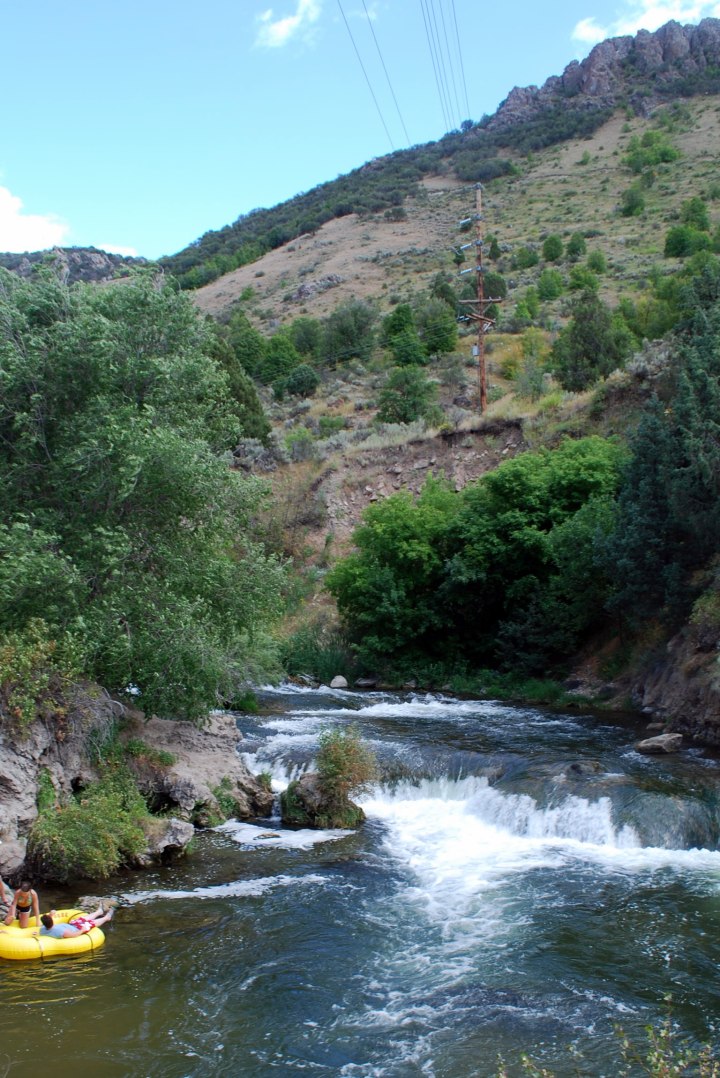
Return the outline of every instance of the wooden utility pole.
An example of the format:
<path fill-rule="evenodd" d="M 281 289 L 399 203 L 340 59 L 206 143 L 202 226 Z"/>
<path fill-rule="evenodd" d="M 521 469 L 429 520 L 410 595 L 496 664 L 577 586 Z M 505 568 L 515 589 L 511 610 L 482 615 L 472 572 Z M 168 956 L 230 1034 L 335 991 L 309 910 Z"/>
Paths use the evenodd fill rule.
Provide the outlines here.
<path fill-rule="evenodd" d="M 473 350 L 478 359 L 479 372 L 480 412 L 484 413 L 487 408 L 487 378 L 484 340 L 485 334 L 495 322 L 485 314 L 489 306 L 500 302 L 499 297 L 485 297 L 483 257 L 483 224 L 482 201 L 482 183 L 475 184 L 476 200 L 475 214 L 459 223 L 461 228 L 475 222 L 476 237 L 474 242 L 463 245 L 455 250 L 461 251 L 475 247 L 475 266 L 459 272 L 461 276 L 470 273 L 476 273 L 476 295 L 473 299 L 461 300 L 460 302 L 471 306 L 466 316 L 477 323 L 477 343 Z"/>

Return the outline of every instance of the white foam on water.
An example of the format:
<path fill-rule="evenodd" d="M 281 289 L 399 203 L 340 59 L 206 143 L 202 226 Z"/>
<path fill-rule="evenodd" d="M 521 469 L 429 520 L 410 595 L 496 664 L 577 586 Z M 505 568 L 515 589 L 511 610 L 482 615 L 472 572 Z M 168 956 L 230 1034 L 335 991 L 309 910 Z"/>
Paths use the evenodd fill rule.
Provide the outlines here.
<path fill-rule="evenodd" d="M 128 892 L 118 896 L 122 905 L 134 905 L 146 902 L 185 899 L 199 900 L 235 897 L 256 897 L 280 887 L 302 886 L 311 884 L 316 885 L 325 885 L 325 878 L 314 873 L 302 876 L 293 876 L 283 875 L 231 882 L 226 884 L 195 888 L 191 890 L 177 890 L 161 889 L 149 891 Z"/>
<path fill-rule="evenodd" d="M 605 796 L 594 802 L 573 795 L 545 809 L 527 795 L 504 793 L 489 785 L 484 777 L 459 780 L 427 780 L 415 786 L 405 782 L 391 791 L 381 790 L 362 801 L 367 816 L 385 824 L 384 846 L 393 859 L 411 871 L 414 881 L 405 894 L 423 907 L 430 919 L 461 926 L 464 918 L 474 919 L 482 912 L 485 928 L 492 935 L 505 919 L 498 891 L 514 877 L 541 867 L 563 867 L 572 862 L 592 862 L 607 871 L 646 875 L 664 869 L 713 877 L 720 874 L 720 852 L 707 850 L 675 850 L 642 847 L 633 828 L 613 825 L 611 800 Z M 473 934 L 481 930 L 475 924 Z"/>
<path fill-rule="evenodd" d="M 258 723 L 259 728 L 295 735 L 306 733 L 311 733 L 321 730 L 323 725 L 322 718 L 317 715 L 305 715 L 301 712 L 297 712 L 295 717 L 291 719 L 278 717 L 264 720 Z"/>
<path fill-rule="evenodd" d="M 230 820 L 218 826 L 214 830 L 228 835 L 235 841 L 245 846 L 256 848 L 309 849 L 318 844 L 337 841 L 355 833 L 347 830 L 333 829 L 322 830 L 312 829 L 288 830 L 263 827 L 234 820 Z"/>
<path fill-rule="evenodd" d="M 405 717 L 422 719 L 451 717 L 458 720 L 506 714 L 510 709 L 500 703 L 493 701 L 461 701 L 455 698 L 432 694 L 411 697 L 405 700 L 391 699 L 382 694 L 356 694 L 344 693 L 345 697 L 357 701 L 370 701 L 351 708 L 335 707 L 306 707 L 288 711 L 289 714 L 301 716 L 317 716 L 334 719 L 340 717 L 359 719 Z"/>

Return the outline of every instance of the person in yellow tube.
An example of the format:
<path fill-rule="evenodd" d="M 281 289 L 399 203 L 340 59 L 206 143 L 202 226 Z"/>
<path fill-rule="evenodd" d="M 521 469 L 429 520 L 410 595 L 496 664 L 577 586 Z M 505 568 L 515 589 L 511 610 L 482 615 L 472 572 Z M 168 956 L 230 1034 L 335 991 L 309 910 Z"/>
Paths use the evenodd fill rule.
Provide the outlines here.
<path fill-rule="evenodd" d="M 102 905 L 98 909 L 89 914 L 80 914 L 73 918 L 67 923 L 61 923 L 55 924 L 53 916 L 57 911 L 53 911 L 41 917 L 42 926 L 39 931 L 39 936 L 48 936 L 61 939 L 74 937 L 88 932 L 93 928 L 98 927 L 112 919 L 113 909 L 106 911 Z"/>
<path fill-rule="evenodd" d="M 11 925 L 17 915 L 19 926 L 22 930 L 28 927 L 31 911 L 35 918 L 36 926 L 40 926 L 39 901 L 38 896 L 30 881 L 26 879 L 21 881 L 20 887 L 16 889 L 4 922 L 7 925 Z"/>

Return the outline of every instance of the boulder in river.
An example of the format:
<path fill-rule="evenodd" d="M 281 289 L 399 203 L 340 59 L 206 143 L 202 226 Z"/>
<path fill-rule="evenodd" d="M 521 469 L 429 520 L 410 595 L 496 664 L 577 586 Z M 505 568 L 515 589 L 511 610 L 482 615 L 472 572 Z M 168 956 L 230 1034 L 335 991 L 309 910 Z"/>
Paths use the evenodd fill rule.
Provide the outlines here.
<path fill-rule="evenodd" d="M 283 822 L 291 826 L 321 829 L 353 829 L 364 821 L 365 815 L 362 809 L 347 798 L 332 798 L 323 790 L 319 775 L 314 772 L 308 772 L 295 781 L 291 782 L 281 798 L 281 805 Z"/>
<path fill-rule="evenodd" d="M 332 678 L 330 683 L 330 687 L 334 689 L 344 689 L 348 688 L 348 683 L 346 678 L 342 675 L 338 675 Z"/>
<path fill-rule="evenodd" d="M 682 734 L 676 733 L 666 733 L 642 740 L 635 745 L 636 751 L 646 754 L 672 754 L 680 751 L 683 743 L 683 738 Z"/>

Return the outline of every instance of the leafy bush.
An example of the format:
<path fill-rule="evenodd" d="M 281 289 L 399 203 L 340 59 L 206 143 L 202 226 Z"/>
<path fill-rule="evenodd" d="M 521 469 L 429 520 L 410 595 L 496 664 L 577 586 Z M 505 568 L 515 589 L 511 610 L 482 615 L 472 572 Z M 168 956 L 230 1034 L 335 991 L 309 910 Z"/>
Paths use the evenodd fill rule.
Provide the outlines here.
<path fill-rule="evenodd" d="M 698 196 L 695 196 L 684 202 L 681 207 L 680 212 L 680 218 L 682 223 L 700 231 L 710 231 L 710 220 L 707 208 L 703 199 Z"/>
<path fill-rule="evenodd" d="M 557 377 L 564 388 L 574 391 L 582 391 L 620 366 L 631 352 L 635 341 L 622 316 L 611 312 L 594 291 L 585 289 L 572 305 L 572 318 L 560 333 L 553 346 L 552 361 Z"/>
<path fill-rule="evenodd" d="M 288 376 L 285 380 L 285 390 L 290 396 L 308 397 L 313 395 L 320 383 L 320 378 L 316 371 L 307 364 L 299 364 Z"/>
<path fill-rule="evenodd" d="M 523 246 L 516 251 L 513 257 L 513 264 L 516 269 L 528 269 L 538 264 L 539 260 L 539 256 L 536 250 L 528 246 Z"/>
<path fill-rule="evenodd" d="M 584 236 L 579 232 L 574 232 L 571 236 L 566 246 L 566 256 L 568 260 L 572 262 L 576 261 L 586 253 L 586 242 Z"/>
<path fill-rule="evenodd" d="M 66 639 L 60 648 L 50 634 L 48 627 L 41 619 L 31 619 L 21 631 L 0 633 L 0 723 L 14 729 L 23 735 L 37 715 L 64 714 L 63 695 L 68 685 L 79 673 L 80 654 L 74 647 L 74 640 Z"/>
<path fill-rule="evenodd" d="M 377 777 L 377 762 L 373 753 L 361 739 L 358 731 L 354 726 L 341 730 L 337 728 L 321 732 L 317 760 L 317 768 L 320 786 L 328 806 L 328 815 L 320 824 L 326 827 L 342 827 L 353 826 L 358 816 L 350 802 L 350 796 L 365 791 Z"/>
<path fill-rule="evenodd" d="M 555 299 L 562 295 L 564 288 L 564 284 L 562 275 L 560 271 L 556 269 L 547 268 L 543 270 L 538 279 L 537 290 L 539 298 L 543 301 L 550 301 Z"/>
<path fill-rule="evenodd" d="M 563 245 L 562 238 L 557 234 L 552 234 L 547 236 L 543 243 L 542 252 L 543 259 L 548 262 L 553 262 L 557 261 L 562 257 L 563 251 Z"/>
<path fill-rule="evenodd" d="M 670 143 L 666 134 L 660 131 L 649 130 L 644 132 L 642 136 L 633 136 L 629 143 L 623 162 L 632 172 L 638 174 L 661 163 L 667 163 L 677 160 L 681 153 Z"/>
<path fill-rule="evenodd" d="M 607 269 L 607 263 L 604 255 L 602 251 L 598 249 L 589 252 L 587 259 L 587 265 L 588 269 L 597 274 L 604 274 Z"/>
<path fill-rule="evenodd" d="M 349 679 L 353 678 L 357 669 L 357 660 L 344 633 L 338 629 L 321 624 L 309 624 L 301 627 L 280 643 L 280 658 L 284 671 L 291 676 L 310 676 L 322 683 L 329 684 L 333 677 L 341 673 Z"/>
<path fill-rule="evenodd" d="M 708 234 L 700 231 L 689 225 L 679 225 L 670 229 L 666 235 L 664 250 L 665 257 L 688 257 L 699 251 L 711 249 L 712 243 Z"/>
<path fill-rule="evenodd" d="M 381 422 L 392 423 L 410 423 L 420 418 L 434 419 L 436 412 L 434 405 L 437 391 L 435 383 L 431 382 L 417 366 L 395 367 L 390 373 L 378 398 L 378 418 Z"/>
<path fill-rule="evenodd" d="M 104 879 L 122 866 L 129 863 L 143 851 L 147 844 L 142 824 L 149 816 L 146 806 L 128 771 L 123 766 L 108 767 L 101 781 L 86 788 L 64 805 L 48 805 L 36 818 L 28 838 L 28 862 L 41 878 L 64 883 L 83 878 Z"/>
<path fill-rule="evenodd" d="M 633 184 L 622 193 L 620 203 L 620 212 L 622 216 L 627 217 L 639 216 L 645 210 L 645 199 L 642 190 L 638 184 Z"/>
<path fill-rule="evenodd" d="M 173 753 L 150 746 L 140 738 L 133 737 L 125 741 L 123 748 L 126 755 L 133 759 L 145 761 L 152 766 L 164 768 L 172 766 L 176 761 L 176 757 Z"/>

